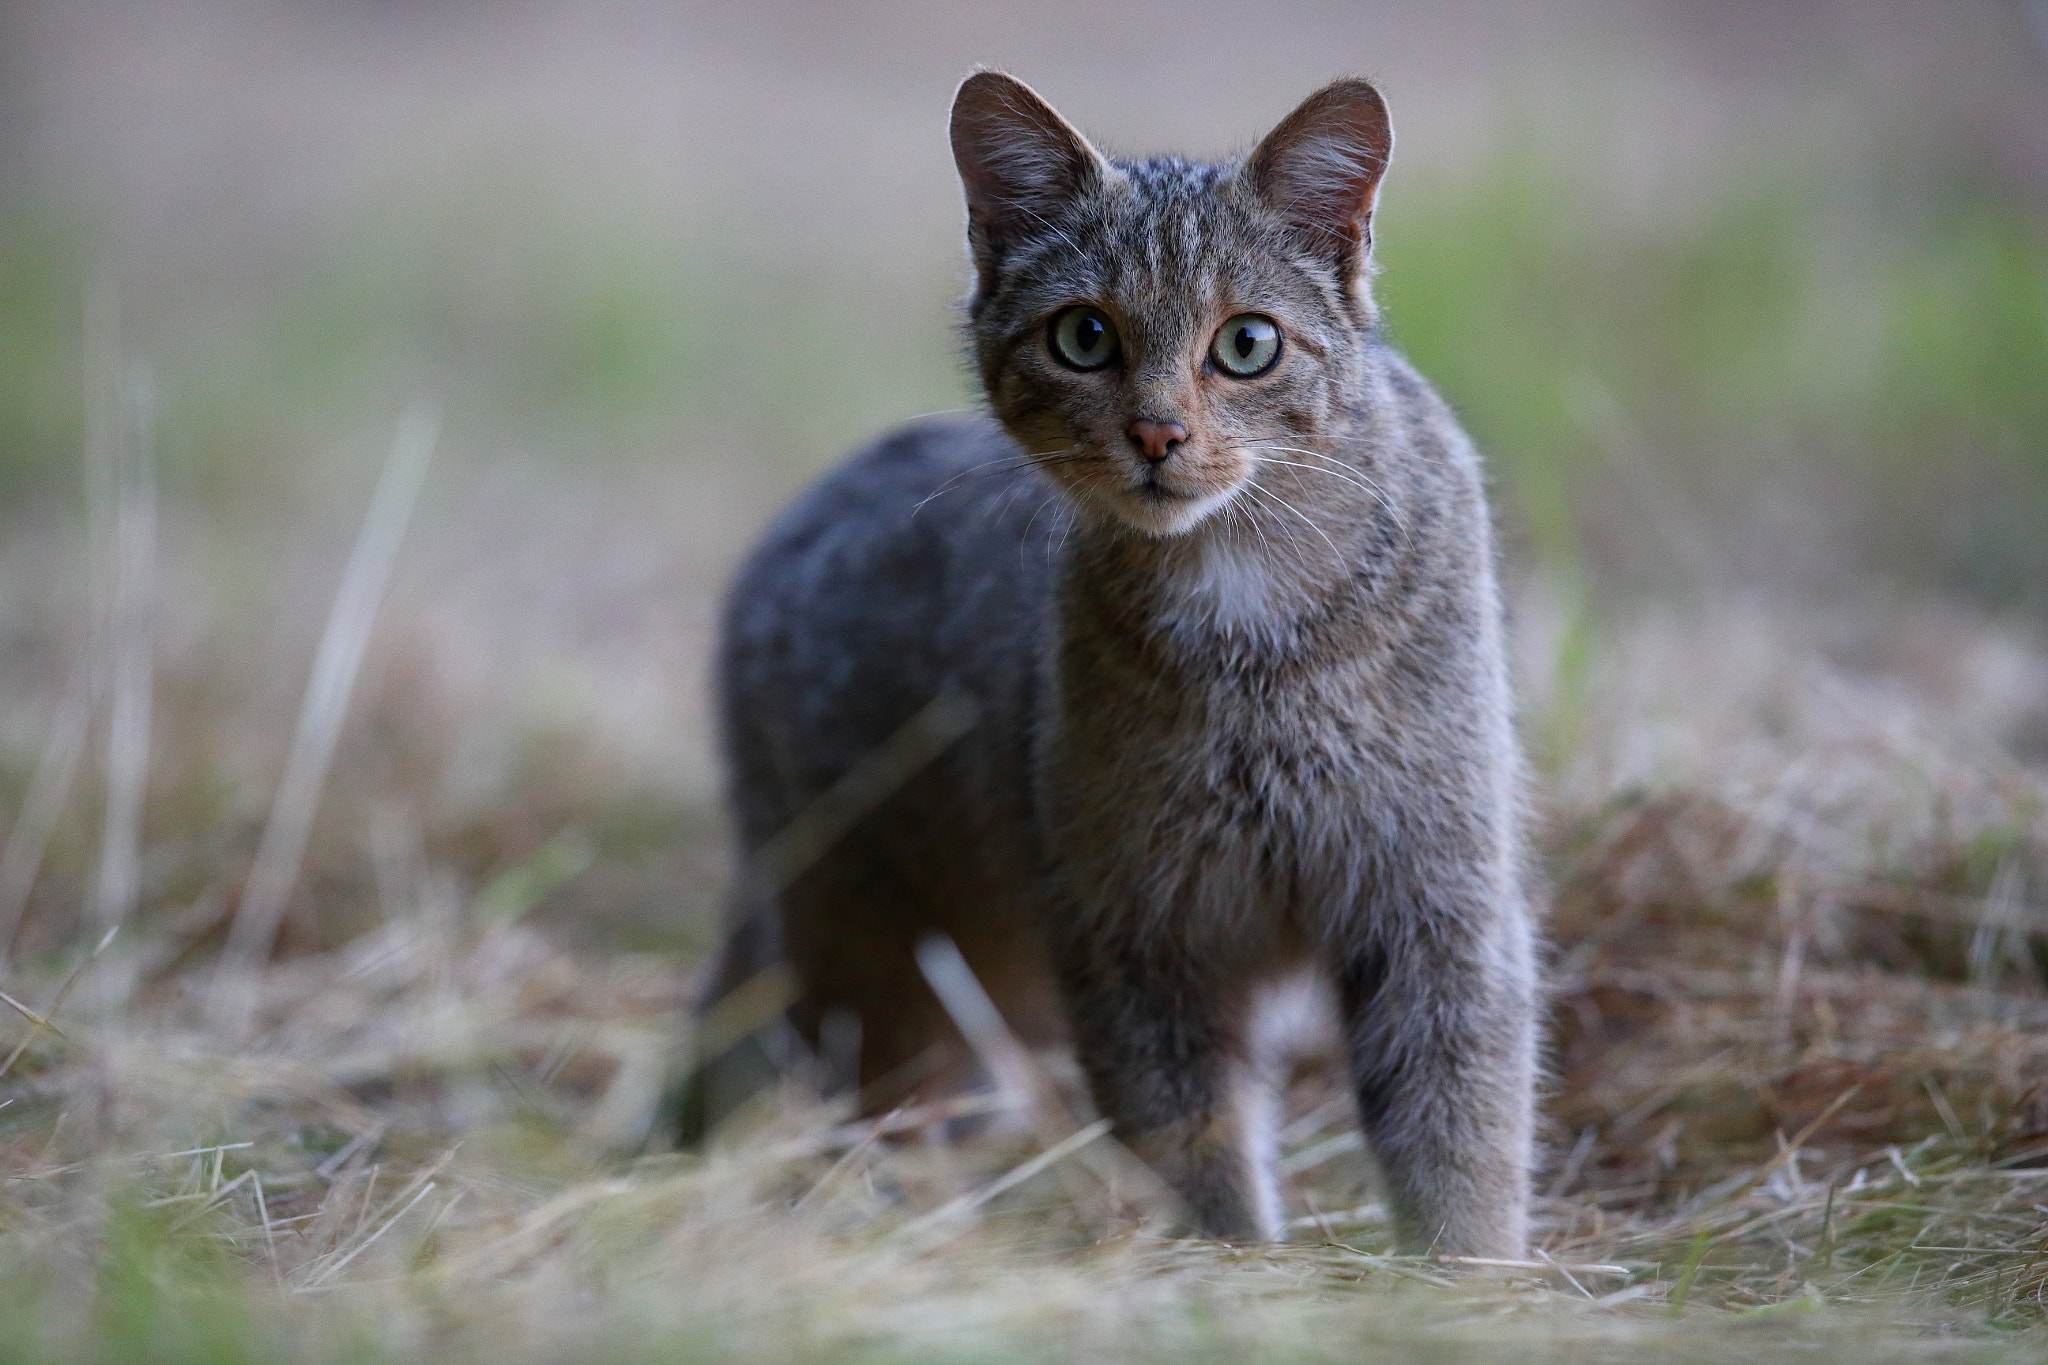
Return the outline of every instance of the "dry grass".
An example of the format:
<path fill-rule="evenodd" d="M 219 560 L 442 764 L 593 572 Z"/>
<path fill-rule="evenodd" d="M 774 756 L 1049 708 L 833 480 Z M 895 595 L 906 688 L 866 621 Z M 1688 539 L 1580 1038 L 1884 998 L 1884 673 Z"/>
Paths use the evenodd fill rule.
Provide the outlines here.
<path fill-rule="evenodd" d="M 2048 1355 L 2048 642 L 1939 597 L 2039 607 L 2047 489 L 2038 57 L 2015 5 L 1778 7 L 1620 3 L 1328 6 L 1248 27 L 1239 7 L 990 7 L 361 6 L 204 2 L 17 6 L 0 276 L 0 1360 L 1585 1360 Z M 957 195 L 934 117 L 961 70 L 1007 64 L 1130 150 L 1239 142 L 1337 69 L 1375 70 L 1397 90 L 1406 152 L 1384 219 L 1388 316 L 1488 451 L 1519 552 L 1571 592 L 1694 594 L 1691 606 L 1589 612 L 1525 590 L 1519 620 L 1555 959 L 1554 1069 L 1538 1225 L 1543 1264 L 1484 1278 L 1390 1256 L 1372 1170 L 1326 1077 L 1301 1078 L 1285 1143 L 1292 1241 L 1258 1252 L 1160 1240 L 1143 1180 L 1080 1115 L 945 1144 L 900 1141 L 794 1092 L 708 1157 L 644 1150 L 725 879 L 701 695 L 717 583 L 751 529 L 821 458 L 904 414 L 966 402 L 942 316 L 960 286 Z M 396 408 L 424 382 L 447 399 L 448 428 L 374 629 L 328 630 L 327 691 L 306 687 L 351 539 L 329 509 L 363 505 Z M 162 376 L 156 496 L 141 412 L 121 358 L 147 355 Z M 106 295 L 79 336 L 81 283 L 105 270 L 127 285 L 125 334 Z M 1881 574 L 1912 602 L 1829 599 Z M 89 452 L 89 554 L 68 502 Z M 240 906 L 249 971 L 218 972 Z"/>
<path fill-rule="evenodd" d="M 2010 756 L 2038 724 L 2044 656 L 2003 628 L 1935 612 L 1860 632 L 1734 604 L 1560 634 L 1532 597 L 1523 627 L 1529 657 L 1583 662 L 1529 670 L 1550 752 L 1541 793 L 1555 890 L 1556 1072 L 1536 1265 L 1480 1276 L 1387 1254 L 1386 1227 L 1342 1100 L 1315 1074 L 1300 1080 L 1285 1141 L 1293 1240 L 1258 1252 L 1161 1238 L 1145 1184 L 1096 1131 L 999 1131 L 948 1143 L 902 1140 L 793 1092 L 709 1156 L 647 1155 L 643 1147 L 680 1040 L 693 952 L 570 948 L 545 908 L 613 856 L 579 832 L 540 842 L 486 880 L 470 846 L 381 817 L 374 889 L 310 868 L 333 924 L 364 926 L 326 949 L 290 951 L 260 975 L 247 1028 L 208 1023 L 221 909 L 144 920 L 91 962 L 80 945 L 14 972 L 21 1053 L 0 1083 L 12 1357 L 307 1358 L 1169 1359 L 1703 1358 L 1825 1350 L 1884 1356 L 2048 1346 L 2048 993 L 2046 783 Z M 34 1017 L 84 965 L 83 986 L 45 1022 Z M 130 1006 L 89 985 L 99 975 L 135 986 Z"/>

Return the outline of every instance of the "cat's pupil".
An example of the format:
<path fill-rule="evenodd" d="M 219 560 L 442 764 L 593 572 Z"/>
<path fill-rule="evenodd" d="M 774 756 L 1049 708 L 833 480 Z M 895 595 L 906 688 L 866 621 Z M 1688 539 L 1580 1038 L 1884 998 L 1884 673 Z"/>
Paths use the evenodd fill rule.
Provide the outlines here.
<path fill-rule="evenodd" d="M 1241 327 L 1237 330 L 1234 345 L 1237 355 L 1241 358 L 1248 358 L 1256 347 L 1256 342 L 1248 327 Z"/>
<path fill-rule="evenodd" d="M 1097 348 L 1100 343 L 1105 330 L 1099 320 L 1092 318 L 1087 318 L 1080 323 L 1077 331 L 1081 349 L 1085 352 L 1091 352 Z"/>

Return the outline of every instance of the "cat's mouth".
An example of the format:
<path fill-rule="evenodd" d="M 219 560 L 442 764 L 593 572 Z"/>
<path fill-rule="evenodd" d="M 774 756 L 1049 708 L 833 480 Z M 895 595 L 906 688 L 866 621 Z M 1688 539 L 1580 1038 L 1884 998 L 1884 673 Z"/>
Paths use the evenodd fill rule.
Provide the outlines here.
<path fill-rule="evenodd" d="M 1152 536 L 1175 536 L 1187 532 L 1230 499 L 1236 491 L 1235 485 L 1221 488 L 1185 481 L 1157 467 L 1145 468 L 1114 502 L 1122 518 L 1135 528 Z"/>
<path fill-rule="evenodd" d="M 1191 500 L 1195 495 L 1191 493 L 1170 487 L 1163 481 L 1157 468 L 1148 468 L 1143 472 L 1138 490 L 1141 495 L 1149 499 L 1163 501 L 1182 501 Z"/>
<path fill-rule="evenodd" d="M 1117 521 L 1148 536 L 1169 537 L 1185 534 L 1235 497 L 1243 482 L 1244 470 L 1214 459 L 1177 458 L 1155 463 L 1129 459 L 1122 450 L 1097 448 L 1084 454 L 1069 454 L 1079 447 L 1069 447 L 1043 460 L 1045 471 L 1071 495 Z"/>
<path fill-rule="evenodd" d="M 1216 497 L 1213 491 L 1192 487 L 1162 478 L 1158 470 L 1145 470 L 1131 493 L 1142 507 L 1169 515 L 1177 511 Z"/>

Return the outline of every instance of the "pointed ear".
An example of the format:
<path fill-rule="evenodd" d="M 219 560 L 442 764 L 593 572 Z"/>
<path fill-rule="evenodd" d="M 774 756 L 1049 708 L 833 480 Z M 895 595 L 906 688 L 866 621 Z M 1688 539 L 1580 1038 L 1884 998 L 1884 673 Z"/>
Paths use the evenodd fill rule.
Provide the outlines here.
<path fill-rule="evenodd" d="M 1063 202 L 1100 183 L 1109 172 L 1108 164 L 1080 134 L 1023 82 L 1000 72 L 982 70 L 968 77 L 958 89 L 951 113 L 951 143 L 968 202 L 971 236 L 977 257 L 1028 222 L 1049 218 Z"/>
<path fill-rule="evenodd" d="M 1373 85 L 1361 78 L 1338 80 L 1311 95 L 1261 142 L 1246 163 L 1246 174 L 1255 192 L 1294 227 L 1309 249 L 1333 259 L 1348 279 L 1359 271 L 1370 251 L 1372 216 L 1380 180 L 1390 160 L 1393 138 L 1386 103 Z"/>

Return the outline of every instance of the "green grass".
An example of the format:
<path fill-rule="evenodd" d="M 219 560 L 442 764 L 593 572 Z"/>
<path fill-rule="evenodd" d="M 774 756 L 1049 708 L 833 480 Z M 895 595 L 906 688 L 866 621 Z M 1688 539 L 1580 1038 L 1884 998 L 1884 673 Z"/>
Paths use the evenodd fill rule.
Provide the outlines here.
<path fill-rule="evenodd" d="M 1396 198 L 1384 216 L 1381 291 L 1395 336 L 1460 409 L 1491 459 L 1540 559 L 1569 570 L 1591 552 L 1606 579 L 1668 570 L 1667 522 L 1686 522 L 1692 537 L 1724 540 L 1704 568 L 1732 577 L 1756 531 L 1757 504 L 1774 496 L 1825 497 L 1832 507 L 1800 509 L 1814 531 L 1861 542 L 1852 570 L 2036 610 L 2048 575 L 2048 543 L 2034 531 L 2048 518 L 2048 224 L 2038 211 L 1989 188 L 1960 185 L 1928 202 L 1793 169 L 1753 173 L 1694 213 L 1632 226 L 1601 207 L 1600 186 L 1527 158 L 1474 182 Z"/>
<path fill-rule="evenodd" d="M 84 408 L 83 366 L 79 340 L 85 244 L 70 225 L 18 211 L 0 215 L 0 498 L 13 498 L 76 477 Z"/>

